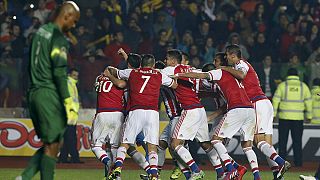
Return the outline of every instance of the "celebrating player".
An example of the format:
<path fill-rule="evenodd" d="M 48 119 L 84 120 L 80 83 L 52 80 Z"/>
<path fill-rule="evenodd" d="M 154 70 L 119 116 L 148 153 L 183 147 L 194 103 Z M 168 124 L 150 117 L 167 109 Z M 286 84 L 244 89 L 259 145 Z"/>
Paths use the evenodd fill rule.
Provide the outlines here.
<path fill-rule="evenodd" d="M 273 121 L 273 107 L 269 99 L 265 95 L 260 86 L 260 83 L 257 75 L 253 67 L 246 61 L 241 58 L 241 51 L 239 45 L 230 45 L 226 47 L 226 54 L 227 60 L 229 65 L 234 66 L 234 68 L 230 67 L 223 67 L 224 70 L 230 72 L 233 76 L 242 81 L 247 94 L 254 106 L 256 114 L 257 121 L 254 138 L 254 142 L 256 146 L 267 158 L 268 163 L 273 172 L 275 179 L 281 179 L 285 172 L 291 167 L 290 163 L 282 159 L 277 153 L 272 145 Z"/>

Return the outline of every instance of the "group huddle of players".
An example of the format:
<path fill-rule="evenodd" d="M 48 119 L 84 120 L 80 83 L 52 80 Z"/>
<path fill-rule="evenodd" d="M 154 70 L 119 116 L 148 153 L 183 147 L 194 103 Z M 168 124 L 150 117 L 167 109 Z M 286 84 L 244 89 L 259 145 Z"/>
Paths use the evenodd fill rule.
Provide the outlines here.
<path fill-rule="evenodd" d="M 165 160 L 165 151 L 167 147 L 175 162 L 187 180 L 203 179 L 205 175 L 195 162 L 192 157 L 185 142 L 189 140 L 196 140 L 206 153 L 217 174 L 217 179 L 241 179 L 248 169 L 238 164 L 229 156 L 226 147 L 228 142 L 238 131 L 241 136 L 241 145 L 250 165 L 253 176 L 255 180 L 261 179 L 256 155 L 252 148 L 254 144 L 267 158 L 268 163 L 274 175 L 274 179 L 282 179 L 284 174 L 290 167 L 290 163 L 281 158 L 276 152 L 272 145 L 272 134 L 273 108 L 271 103 L 260 88 L 259 80 L 255 71 L 249 63 L 241 58 L 241 51 L 238 45 L 228 45 L 224 53 L 217 53 L 212 63 L 204 65 L 201 71 L 188 65 L 188 56 L 177 49 L 168 50 L 164 62 L 155 60 L 153 55 L 126 54 L 121 48 L 118 52 L 128 62 L 128 69 L 120 70 L 113 67 L 107 67 L 102 74 L 97 77 L 95 87 L 97 94 L 97 112 L 92 124 L 92 150 L 98 159 L 106 166 L 109 171 L 106 175 L 107 179 L 121 179 L 121 171 L 126 154 L 132 157 L 135 162 L 146 171 L 147 175 L 140 175 L 140 179 L 160 179 L 160 173 Z M 158 110 L 159 96 L 164 103 L 170 122 L 159 137 L 159 115 Z M 207 117 L 206 112 L 198 97 L 211 96 L 218 109 Z M 135 149 L 136 137 L 143 135 L 143 140 L 147 145 L 147 159 Z M 208 120 L 215 120 L 209 134 Z M 107 148 L 103 148 L 104 144 L 107 144 Z M 170 177 L 174 179 L 179 177 Z"/>

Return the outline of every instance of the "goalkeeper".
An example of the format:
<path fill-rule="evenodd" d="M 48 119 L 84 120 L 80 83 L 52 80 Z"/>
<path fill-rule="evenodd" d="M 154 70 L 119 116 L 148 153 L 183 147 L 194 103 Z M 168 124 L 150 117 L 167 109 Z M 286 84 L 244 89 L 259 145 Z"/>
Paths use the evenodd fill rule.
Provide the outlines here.
<path fill-rule="evenodd" d="M 53 22 L 43 25 L 34 36 L 31 49 L 30 57 L 29 70 L 31 85 L 28 94 L 28 104 L 32 121 L 37 135 L 43 143 L 43 147 L 39 148 L 30 160 L 27 167 L 20 176 L 15 179 L 31 179 L 39 170 L 41 179 L 51 180 L 54 179 L 54 171 L 57 159 L 57 154 L 59 150 L 68 119 L 72 119 L 76 118 L 76 114 L 72 107 L 72 100 L 68 91 L 67 80 L 67 58 L 68 42 L 65 36 L 70 29 L 74 27 L 80 16 L 79 7 L 72 1 L 66 1 L 56 11 Z"/>

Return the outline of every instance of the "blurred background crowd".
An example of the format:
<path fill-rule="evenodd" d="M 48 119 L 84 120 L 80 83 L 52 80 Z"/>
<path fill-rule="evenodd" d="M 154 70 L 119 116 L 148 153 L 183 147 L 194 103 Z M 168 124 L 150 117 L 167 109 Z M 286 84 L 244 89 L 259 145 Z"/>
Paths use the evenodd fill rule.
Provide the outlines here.
<path fill-rule="evenodd" d="M 314 79 L 320 76 L 320 1 L 314 0 L 192 0 L 75 0 L 81 9 L 81 18 L 76 28 L 69 34 L 70 46 L 70 52 L 68 63 L 70 67 L 79 69 L 79 81 L 78 86 L 82 108 L 94 108 L 96 98 L 93 86 L 96 76 L 108 65 L 123 68 L 127 67 L 124 61 L 117 53 L 118 48 L 122 48 L 127 52 L 135 52 L 141 54 L 151 53 L 159 60 L 164 60 L 167 49 L 176 48 L 188 53 L 191 66 L 199 68 L 205 63 L 212 62 L 215 53 L 223 51 L 225 46 L 231 44 L 237 44 L 241 46 L 243 57 L 253 64 L 260 78 L 262 87 L 267 96 L 271 98 L 278 84 L 285 79 L 287 70 L 292 67 L 297 68 L 300 79 L 311 87 Z M 25 96 L 28 85 L 28 76 L 27 69 L 30 45 L 32 37 L 39 27 L 50 19 L 50 14 L 62 0 L 0 0 L 0 107 L 26 107 Z"/>

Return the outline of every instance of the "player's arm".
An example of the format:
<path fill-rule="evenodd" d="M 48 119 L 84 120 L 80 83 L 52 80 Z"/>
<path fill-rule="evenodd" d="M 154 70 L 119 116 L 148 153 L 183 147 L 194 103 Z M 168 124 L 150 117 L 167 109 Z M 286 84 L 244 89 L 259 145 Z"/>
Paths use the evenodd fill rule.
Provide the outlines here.
<path fill-rule="evenodd" d="M 241 70 L 237 70 L 233 68 L 228 66 L 225 66 L 220 68 L 228 72 L 234 76 L 236 78 L 240 80 L 242 80 L 246 77 L 246 73 L 245 72 Z"/>
<path fill-rule="evenodd" d="M 221 107 L 217 110 L 210 114 L 209 114 L 207 118 L 209 122 L 210 121 L 213 120 L 219 116 L 226 113 L 227 111 L 227 104 L 225 104 L 225 105 Z"/>
<path fill-rule="evenodd" d="M 50 57 L 52 62 L 53 68 L 53 80 L 57 88 L 59 94 L 62 99 L 63 100 L 69 97 L 70 97 L 67 80 L 68 79 L 67 74 L 67 54 L 68 44 L 67 44 L 65 39 L 62 39 L 63 37 L 59 38 L 53 38 L 51 51 L 50 53 Z"/>
<path fill-rule="evenodd" d="M 118 54 L 122 56 L 123 57 L 126 62 L 128 58 L 128 57 L 127 53 L 122 49 L 124 48 L 121 48 L 118 50 Z"/>
<path fill-rule="evenodd" d="M 189 78 L 204 79 L 209 79 L 210 81 L 210 77 L 209 73 L 205 72 L 207 73 L 199 72 L 200 73 L 196 72 L 190 72 L 186 73 L 179 73 L 174 76 L 178 78 L 182 77 Z"/>
<path fill-rule="evenodd" d="M 119 79 L 114 76 L 109 72 L 108 68 L 104 71 L 104 75 L 108 77 L 111 82 L 115 85 L 120 88 L 125 88 L 127 83 L 126 82 L 126 81 Z"/>

